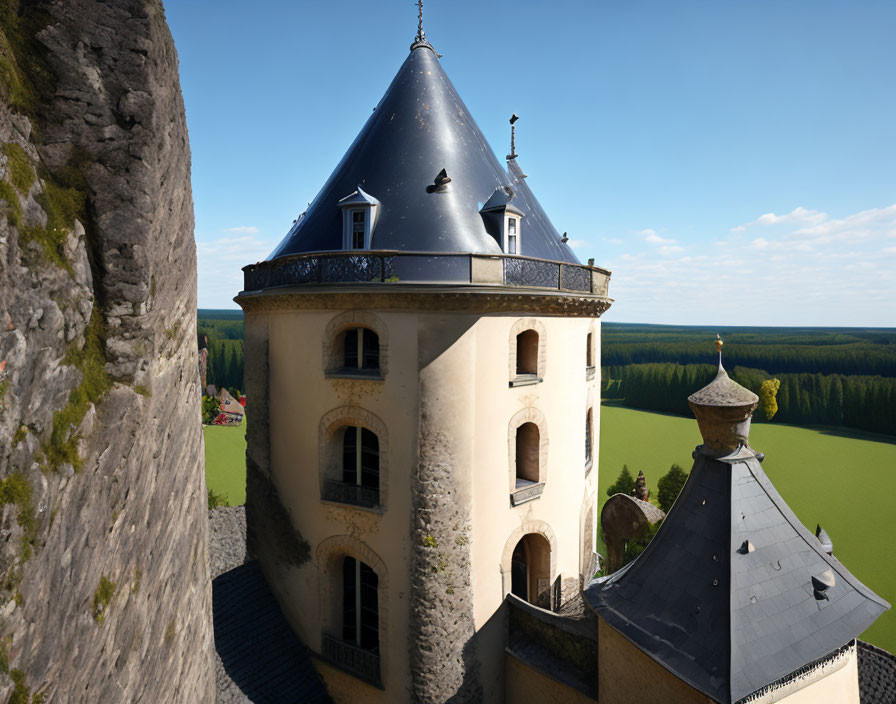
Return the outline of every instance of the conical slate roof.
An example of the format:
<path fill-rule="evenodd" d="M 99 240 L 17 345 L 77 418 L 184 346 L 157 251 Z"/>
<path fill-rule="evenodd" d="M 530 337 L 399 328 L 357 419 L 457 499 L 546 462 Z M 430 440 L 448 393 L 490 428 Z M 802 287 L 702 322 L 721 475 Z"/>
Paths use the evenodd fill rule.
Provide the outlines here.
<path fill-rule="evenodd" d="M 717 375 L 712 382 L 690 396 L 687 400 L 693 404 L 702 406 L 723 407 L 733 407 L 755 405 L 759 400 L 757 395 L 730 378 L 720 362 Z"/>
<path fill-rule="evenodd" d="M 815 536 L 804 528 L 766 476 L 755 453 L 743 447 L 728 457 L 715 459 L 698 449 L 689 479 L 660 529 L 645 551 L 633 562 L 607 578 L 591 583 L 585 596 L 605 622 L 678 677 L 717 702 L 730 704 L 785 678 L 807 665 L 836 651 L 868 628 L 889 605 L 855 578 L 837 559 L 827 554 Z"/>
<path fill-rule="evenodd" d="M 531 257 L 579 263 L 572 251 L 560 238 L 526 184 L 518 182 L 502 167 L 428 44 L 416 42 L 379 104 L 312 204 L 268 259 L 299 253 L 342 249 L 342 215 L 337 203 L 360 188 L 380 203 L 370 249 L 427 252 L 502 253 L 498 241 L 488 233 L 480 209 L 498 188 L 511 186 L 517 194 L 512 205 L 523 213 L 520 254 Z M 451 180 L 446 188 L 426 191 L 443 168 Z"/>

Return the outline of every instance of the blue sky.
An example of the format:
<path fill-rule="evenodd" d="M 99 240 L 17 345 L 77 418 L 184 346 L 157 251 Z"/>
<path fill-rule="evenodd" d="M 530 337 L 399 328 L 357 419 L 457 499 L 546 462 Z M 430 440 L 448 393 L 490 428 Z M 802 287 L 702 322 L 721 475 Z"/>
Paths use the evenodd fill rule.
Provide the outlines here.
<path fill-rule="evenodd" d="M 604 320 L 680 324 L 896 326 L 896 41 L 896 3 L 889 1 L 573 2 L 430 0 L 425 5 L 426 36 L 444 56 L 442 64 L 498 155 L 508 153 L 508 115 L 518 112 L 517 147 L 530 184 L 559 230 L 568 231 L 578 254 L 612 270 L 611 294 L 616 300 Z M 364 123 L 406 55 L 416 29 L 416 7 L 408 0 L 317 3 L 277 0 L 167 0 L 166 13 L 177 46 L 191 142 L 201 307 L 226 308 L 241 286 L 240 266 L 265 258 L 316 193 Z"/>

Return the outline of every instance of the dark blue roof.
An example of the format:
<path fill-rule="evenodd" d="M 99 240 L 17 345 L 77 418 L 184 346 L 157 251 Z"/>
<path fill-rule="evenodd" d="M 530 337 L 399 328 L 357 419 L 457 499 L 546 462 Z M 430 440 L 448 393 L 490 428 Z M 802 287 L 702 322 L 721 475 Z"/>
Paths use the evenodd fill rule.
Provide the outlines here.
<path fill-rule="evenodd" d="M 858 581 L 836 558 L 826 554 L 816 537 L 804 528 L 771 483 L 751 451 L 714 460 L 698 451 L 691 475 L 654 539 L 636 560 L 604 580 L 591 583 L 585 596 L 607 623 L 681 679 L 719 703 L 735 702 L 838 650 L 868 628 L 890 605 Z"/>
<path fill-rule="evenodd" d="M 380 203 L 370 249 L 434 252 L 502 253 L 498 242 L 488 231 L 480 210 L 497 188 L 511 186 L 516 194 L 512 205 L 523 213 L 520 255 L 578 264 L 577 258 L 558 234 L 519 173 L 508 174 L 495 155 L 442 68 L 434 51 L 426 44 L 415 45 L 377 107 L 312 204 L 268 259 L 299 253 L 342 249 L 342 215 L 337 203 L 360 187 Z M 445 188 L 426 191 L 443 168 L 451 181 Z"/>

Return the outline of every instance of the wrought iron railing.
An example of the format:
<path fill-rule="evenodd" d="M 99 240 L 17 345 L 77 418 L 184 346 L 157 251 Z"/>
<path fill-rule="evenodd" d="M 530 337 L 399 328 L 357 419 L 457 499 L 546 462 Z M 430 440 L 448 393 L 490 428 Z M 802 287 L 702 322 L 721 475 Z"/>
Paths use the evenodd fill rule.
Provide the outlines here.
<path fill-rule="evenodd" d="M 323 284 L 383 284 L 426 283 L 495 285 L 586 293 L 606 296 L 610 272 L 597 267 L 518 256 L 459 253 L 431 253 L 380 251 L 374 252 L 339 251 L 292 255 L 244 267 L 244 290 L 253 291 L 278 287 Z M 499 261 L 501 266 L 492 266 Z"/>
<path fill-rule="evenodd" d="M 323 490 L 323 499 L 329 501 L 369 508 L 379 506 L 379 488 L 373 488 L 326 479 Z"/>
<path fill-rule="evenodd" d="M 380 671 L 380 656 L 375 652 L 364 649 L 327 634 L 322 634 L 322 656 L 335 665 L 364 680 L 377 686 L 381 686 Z"/>

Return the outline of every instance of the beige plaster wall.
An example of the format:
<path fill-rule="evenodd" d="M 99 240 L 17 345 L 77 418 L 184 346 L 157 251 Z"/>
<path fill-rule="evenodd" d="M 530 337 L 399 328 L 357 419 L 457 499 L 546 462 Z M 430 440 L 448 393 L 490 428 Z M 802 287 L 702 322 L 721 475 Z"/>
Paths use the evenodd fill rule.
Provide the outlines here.
<path fill-rule="evenodd" d="M 312 662 L 322 678 L 327 692 L 334 702 L 340 703 L 344 702 L 354 704 L 378 704 L 395 701 L 382 690 L 366 683 L 334 667 L 317 657 L 312 657 Z"/>
<path fill-rule="evenodd" d="M 599 324 L 589 319 L 538 318 L 545 365 L 541 383 L 509 388 L 507 356 L 512 345 L 511 330 L 519 319 L 514 317 L 485 317 L 477 323 L 475 443 L 473 522 L 473 574 L 477 626 L 489 620 L 509 590 L 509 558 L 520 537 L 533 531 L 546 537 L 552 546 L 551 583 L 558 577 L 579 581 L 580 571 L 581 508 L 596 491 L 597 472 L 593 467 L 586 477 L 584 440 L 586 408 L 591 399 L 595 429 L 599 427 L 599 373 L 590 382 L 585 379 L 585 341 L 588 331 L 599 332 Z M 542 472 L 546 488 L 538 499 L 512 508 L 510 504 L 510 488 L 513 484 L 513 449 L 511 419 L 524 422 L 531 420 L 539 423 L 542 443 L 547 439 Z M 599 449 L 595 436 L 595 458 Z"/>
<path fill-rule="evenodd" d="M 712 700 L 673 675 L 636 647 L 598 617 L 599 628 L 598 657 L 598 667 L 599 703 L 604 704 L 711 704 Z"/>
<path fill-rule="evenodd" d="M 850 652 L 844 665 L 797 691 L 779 698 L 762 699 L 761 702 L 779 702 L 783 704 L 859 704 L 858 660 L 855 647 Z"/>
<path fill-rule="evenodd" d="M 596 700 L 554 679 L 548 677 L 541 672 L 528 666 L 507 652 L 504 656 L 506 686 L 504 700 L 505 704 L 596 704 Z"/>
<path fill-rule="evenodd" d="M 388 369 L 383 381 L 327 378 L 324 371 L 328 364 L 324 342 L 328 326 L 340 312 L 269 312 L 271 467 L 280 495 L 298 531 L 310 545 L 312 560 L 281 575 L 277 589 L 286 618 L 310 649 L 320 653 L 322 631 L 330 631 L 338 636 L 338 574 L 324 569 L 328 556 L 340 550 L 358 557 L 378 570 L 382 683 L 394 701 L 400 701 L 408 684 L 407 631 L 409 589 L 410 477 L 416 460 L 417 412 L 417 322 L 414 316 L 386 312 L 375 316 L 388 331 Z M 354 419 L 372 413 L 388 430 L 380 445 L 388 444 L 383 461 L 388 472 L 381 480 L 386 509 L 370 510 L 321 501 L 321 421 L 326 415 L 331 422 L 342 415 Z"/>
<path fill-rule="evenodd" d="M 297 531 L 310 546 L 311 559 L 300 567 L 279 568 L 273 585 L 288 621 L 312 651 L 320 652 L 322 631 L 338 628 L 337 616 L 326 566 L 327 556 L 338 550 L 360 558 L 378 570 L 380 599 L 381 677 L 388 701 L 407 701 L 411 695 L 408 650 L 412 517 L 411 480 L 418 458 L 420 387 L 428 390 L 426 408 L 447 408 L 443 418 L 437 419 L 464 459 L 459 485 L 471 499 L 472 608 L 475 626 L 483 637 L 478 644 L 485 701 L 498 701 L 503 695 L 503 628 L 496 627 L 496 614 L 509 587 L 509 557 L 517 541 L 528 532 L 538 532 L 551 542 L 551 582 L 561 577 L 568 593 L 577 588 L 582 566 L 582 533 L 589 511 L 593 527 L 599 445 L 599 321 L 585 318 L 526 318 L 541 329 L 542 384 L 510 388 L 508 359 L 516 344 L 510 333 L 524 316 L 511 315 L 479 316 L 466 313 L 371 311 L 375 324 L 385 328 L 388 345 L 387 373 L 382 381 L 327 378 L 327 334 L 332 334 L 333 321 L 345 311 L 301 311 L 251 312 L 246 318 L 265 318 L 269 337 L 270 381 L 270 451 L 272 476 Z M 374 416 L 386 429 L 385 475 L 380 482 L 386 508 L 369 510 L 320 501 L 321 418 L 335 419 L 343 412 L 353 418 Z M 528 408 L 542 416 L 548 441 L 544 493 L 537 499 L 517 507 L 510 507 L 511 452 L 508 440 L 511 417 Z M 593 403 L 594 466 L 585 476 L 584 426 L 587 403 Z M 585 338 L 592 331 L 597 372 L 590 381 L 585 376 Z M 363 700 L 379 696 L 368 686 Z M 327 681 L 342 681 L 328 673 Z"/>

